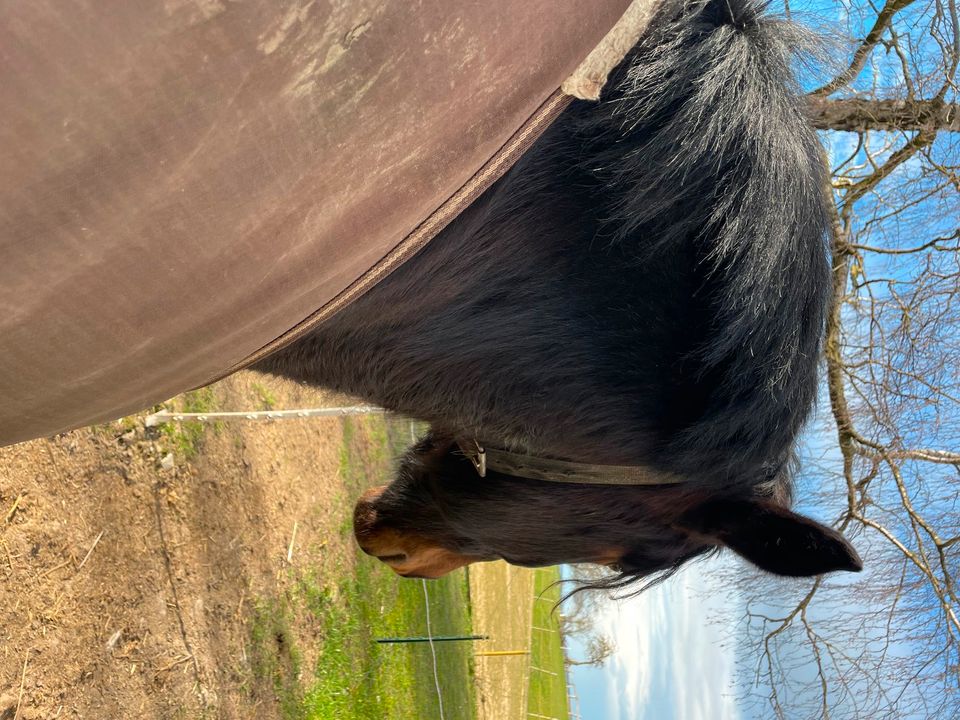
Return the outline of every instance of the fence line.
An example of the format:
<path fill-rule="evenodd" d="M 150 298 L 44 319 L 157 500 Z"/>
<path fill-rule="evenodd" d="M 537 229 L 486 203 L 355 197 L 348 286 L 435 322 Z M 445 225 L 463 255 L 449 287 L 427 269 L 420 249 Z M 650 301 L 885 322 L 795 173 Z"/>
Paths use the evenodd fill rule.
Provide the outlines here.
<path fill-rule="evenodd" d="M 382 407 L 367 405 L 293 409 L 285 410 L 204 412 L 201 413 L 160 411 L 147 416 L 144 420 L 145 427 L 152 427 L 170 421 L 187 421 L 206 422 L 227 420 L 262 421 L 350 416 L 387 414 L 389 412 Z M 428 589 L 426 580 L 421 580 L 425 606 L 426 633 L 431 653 L 434 680 L 438 701 L 439 719 L 445 720 L 443 701 L 439 678 L 436 650 L 432 633 Z M 411 439 L 415 440 L 415 424 L 410 420 Z"/>
<path fill-rule="evenodd" d="M 572 681 L 572 666 L 566 664 L 564 669 L 566 682 L 568 707 L 568 714 L 572 720 L 582 720 L 579 699 L 575 686 Z M 565 659 L 569 657 L 569 649 L 566 643 L 566 636 L 563 636 L 561 646 Z"/>
<path fill-rule="evenodd" d="M 550 628 L 531 624 L 531 632 L 560 636 L 560 644 L 564 659 L 564 669 L 562 674 L 565 688 L 565 694 L 564 699 L 567 711 L 565 716 L 570 720 L 582 720 L 578 698 L 575 690 L 571 683 L 570 669 L 566 664 L 568 649 L 564 633 L 560 627 Z M 531 661 L 528 665 L 529 674 L 540 673 L 556 678 L 560 678 L 561 674 L 538 666 L 533 663 L 533 653 L 531 648 Z M 559 718 L 531 710 L 528 704 L 526 711 L 526 720 L 559 720 Z M 541 602 L 556 606 L 554 601 L 541 592 L 533 595 L 534 603 Z M 537 638 L 531 638 L 532 644 L 538 642 Z M 541 706 L 536 710 L 544 710 Z"/>
<path fill-rule="evenodd" d="M 366 415 L 388 414 L 387 410 L 377 406 L 365 405 L 352 406 L 292 409 L 288 410 L 242 411 L 207 412 L 199 413 L 161 411 L 147 416 L 144 421 L 145 427 L 152 427 L 166 422 L 195 421 L 200 423 L 227 420 L 262 421 Z M 440 686 L 436 650 L 432 633 L 428 589 L 426 581 L 422 580 L 422 589 L 424 594 L 427 637 L 431 652 L 435 687 L 437 695 L 440 720 L 445 720 L 442 691 Z M 567 677 L 567 700 L 568 710 L 576 720 L 580 718 L 578 698 Z M 559 720 L 558 718 L 533 712 L 527 709 L 527 717 L 539 720 Z M 557 673 L 534 666 L 531 662 L 529 670 L 559 677 Z M 532 626 L 533 630 L 551 633 L 556 631 L 552 629 Z M 411 420 L 410 425 L 411 439 L 415 439 L 415 426 Z M 542 596 L 535 596 L 534 601 L 551 602 Z M 577 707 L 574 715 L 573 704 Z"/>
<path fill-rule="evenodd" d="M 438 704 L 440 720 L 445 720 L 441 689 L 439 681 L 436 652 L 432 637 L 428 589 L 425 579 L 421 581 L 425 602 L 427 636 L 430 640 L 429 644 L 432 656 L 434 680 L 438 698 Z"/>
<path fill-rule="evenodd" d="M 297 419 L 316 417 L 340 417 L 358 415 L 381 414 L 388 413 L 385 409 L 376 406 L 364 405 L 357 406 L 279 410 L 210 412 L 194 413 L 162 411 L 147 416 L 144 421 L 145 427 L 152 427 L 164 422 L 189 420 L 203 422 L 223 420 L 247 420 L 251 421 Z"/>

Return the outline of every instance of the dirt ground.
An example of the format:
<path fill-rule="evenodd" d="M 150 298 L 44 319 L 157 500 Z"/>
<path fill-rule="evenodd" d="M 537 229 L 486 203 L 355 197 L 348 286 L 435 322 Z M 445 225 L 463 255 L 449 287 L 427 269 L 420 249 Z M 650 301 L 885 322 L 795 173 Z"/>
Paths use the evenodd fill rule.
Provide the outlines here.
<path fill-rule="evenodd" d="M 255 605 L 283 592 L 291 565 L 316 568 L 318 573 L 351 564 L 353 552 L 337 539 L 351 505 L 338 479 L 341 424 L 338 420 L 293 420 L 270 423 L 224 423 L 218 427 L 146 429 L 140 417 L 0 449 L 0 720 L 55 718 L 278 718 L 272 687 L 258 686 L 247 655 L 251 612 Z M 243 372 L 218 384 L 205 400 L 224 410 L 332 405 L 344 401 L 296 385 Z"/>
<path fill-rule="evenodd" d="M 531 608 L 534 594 L 534 571 L 500 562 L 476 564 L 470 568 L 470 591 L 474 633 L 490 636 L 477 650 L 499 651 L 530 650 L 532 614 Z M 478 657 L 475 661 L 479 720 L 518 720 L 527 717 L 527 697 L 530 659 L 527 655 Z"/>

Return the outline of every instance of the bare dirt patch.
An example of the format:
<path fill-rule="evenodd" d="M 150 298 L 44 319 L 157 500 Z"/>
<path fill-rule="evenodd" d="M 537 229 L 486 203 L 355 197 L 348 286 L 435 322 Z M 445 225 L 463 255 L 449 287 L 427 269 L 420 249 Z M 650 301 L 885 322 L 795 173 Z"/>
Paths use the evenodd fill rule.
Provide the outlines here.
<path fill-rule="evenodd" d="M 314 568 L 320 577 L 352 565 L 353 551 L 343 531 L 352 499 L 338 475 L 343 425 L 338 420 L 290 420 L 272 423 L 231 423 L 146 430 L 140 417 L 0 449 L 0 718 L 269 718 L 281 715 L 273 687 L 257 678 L 250 655 L 250 622 L 256 604 L 287 592 L 292 568 Z M 231 410 L 340 404 L 343 400 L 282 381 L 243 372 L 214 386 L 202 402 Z M 293 630 L 308 641 L 299 645 L 310 649 L 308 619 Z M 278 632 L 272 640 L 281 646 L 290 639 Z"/>
<path fill-rule="evenodd" d="M 477 644 L 477 650 L 501 651 L 520 650 L 530 651 L 531 642 L 532 606 L 534 595 L 534 571 L 497 561 L 470 566 L 470 590 L 473 624 L 475 633 L 489 636 L 490 640 Z M 530 659 L 527 655 L 510 656 L 476 657 L 476 678 L 479 720 L 514 720 L 526 717 Z"/>

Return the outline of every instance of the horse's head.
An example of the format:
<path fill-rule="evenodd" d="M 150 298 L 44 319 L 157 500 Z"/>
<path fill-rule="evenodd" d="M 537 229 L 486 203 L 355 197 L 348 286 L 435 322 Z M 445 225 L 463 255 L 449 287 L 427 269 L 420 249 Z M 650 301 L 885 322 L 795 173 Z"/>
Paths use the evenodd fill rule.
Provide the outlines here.
<path fill-rule="evenodd" d="M 451 437 L 430 434 L 407 453 L 392 484 L 366 492 L 355 507 L 355 533 L 360 547 L 404 576 L 434 578 L 475 561 L 502 559 L 516 565 L 539 566 L 566 563 L 596 563 L 612 567 L 627 581 L 678 568 L 684 561 L 722 547 L 728 547 L 766 571 L 789 576 L 810 576 L 834 570 L 859 570 L 862 564 L 854 549 L 835 531 L 796 514 L 772 497 L 719 496 L 695 485 L 646 486 L 562 484 L 521 478 L 491 471 L 482 479 Z"/>

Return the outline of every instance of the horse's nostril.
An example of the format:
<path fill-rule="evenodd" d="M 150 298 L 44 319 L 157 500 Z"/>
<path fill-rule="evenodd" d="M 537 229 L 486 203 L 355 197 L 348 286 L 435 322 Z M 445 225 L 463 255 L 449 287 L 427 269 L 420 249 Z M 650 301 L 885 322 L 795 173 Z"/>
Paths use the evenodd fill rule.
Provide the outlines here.
<path fill-rule="evenodd" d="M 377 556 L 376 555 L 377 559 L 385 563 L 401 563 L 407 561 L 407 555 L 404 553 L 399 553 L 397 554 L 393 554 Z"/>

